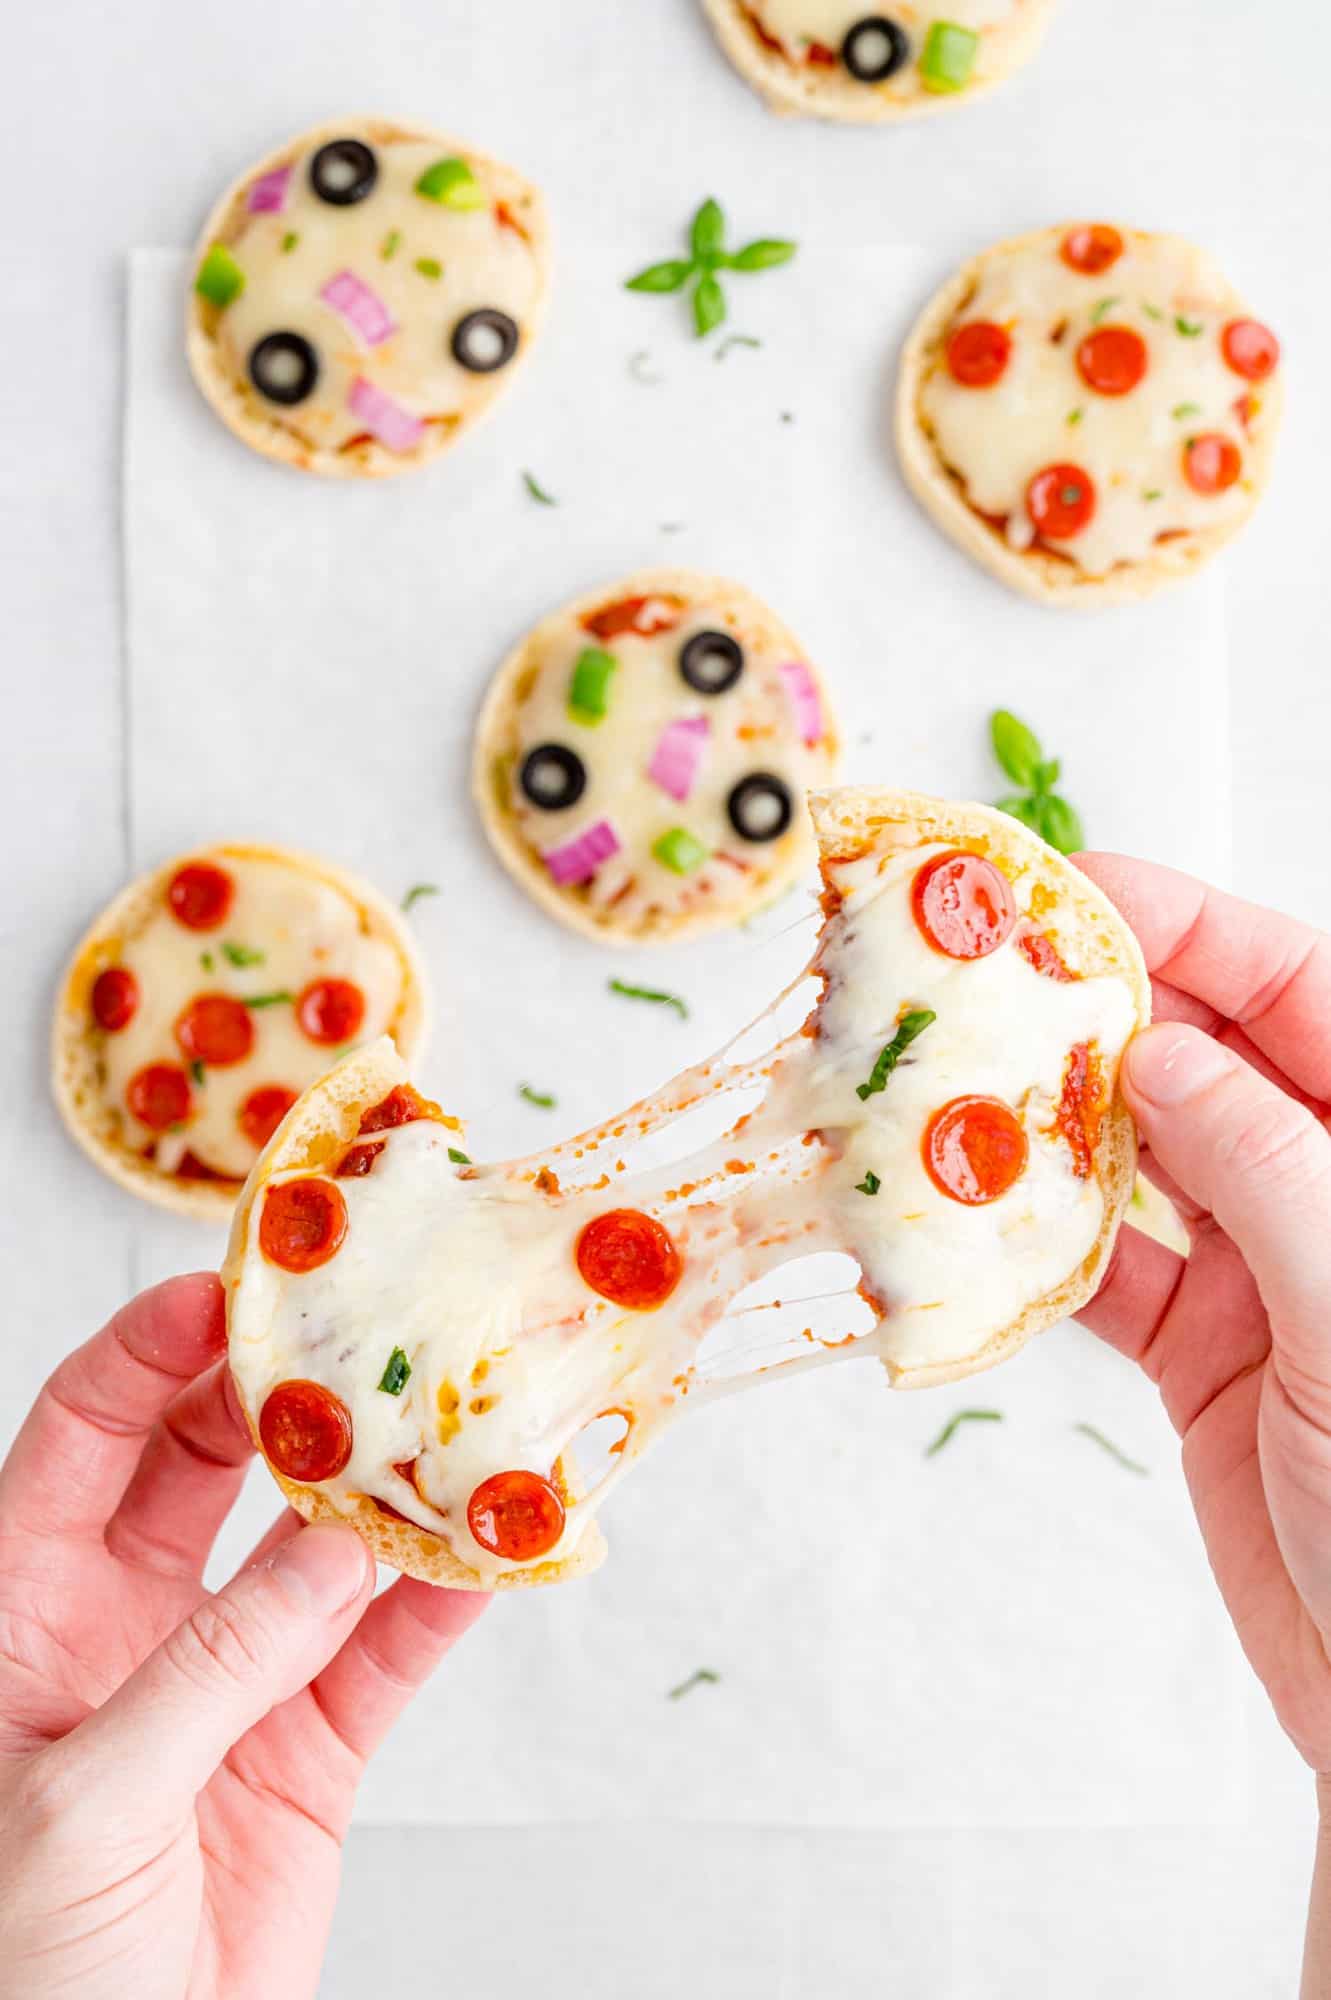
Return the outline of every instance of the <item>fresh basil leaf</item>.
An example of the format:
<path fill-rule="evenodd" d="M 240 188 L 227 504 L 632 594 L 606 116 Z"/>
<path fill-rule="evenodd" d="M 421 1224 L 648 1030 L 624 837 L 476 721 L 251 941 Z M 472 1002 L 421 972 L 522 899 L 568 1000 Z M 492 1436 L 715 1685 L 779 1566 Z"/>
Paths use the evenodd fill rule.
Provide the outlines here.
<path fill-rule="evenodd" d="M 798 246 L 795 242 L 778 239 L 759 239 L 745 246 L 725 259 L 727 267 L 740 272 L 754 272 L 782 265 L 792 260 L 796 254 Z"/>
<path fill-rule="evenodd" d="M 1003 771 L 1018 785 L 1032 786 L 1043 755 L 1042 746 L 1032 730 L 1009 711 L 1000 709 L 990 716 L 990 734 L 994 754 Z"/>
<path fill-rule="evenodd" d="M 648 267 L 626 282 L 625 288 L 641 292 L 662 293 L 674 292 L 682 288 L 694 270 L 694 262 L 686 260 L 669 260 Z"/>
<path fill-rule="evenodd" d="M 714 199 L 709 198 L 698 209 L 691 224 L 690 245 L 695 261 L 719 255 L 723 249 L 725 230 L 725 219 L 722 209 Z"/>
<path fill-rule="evenodd" d="M 710 274 L 704 274 L 699 280 L 693 298 L 695 328 L 699 338 L 705 337 L 725 320 L 727 310 L 725 297 L 719 282 Z"/>
<path fill-rule="evenodd" d="M 1048 793 L 1038 800 L 1040 823 L 1037 829 L 1051 846 L 1061 853 L 1069 854 L 1079 851 L 1086 843 L 1080 819 L 1074 808 L 1058 794 Z"/>
<path fill-rule="evenodd" d="M 1051 791 L 1061 772 L 1061 761 L 1056 759 L 1039 762 L 1032 779 L 1032 789 L 1037 793 L 1041 793 Z"/>
<path fill-rule="evenodd" d="M 1037 833 L 1042 833 L 1042 828 L 1037 801 L 1029 795 L 1012 795 L 997 802 L 997 809 L 1006 813 Z"/>

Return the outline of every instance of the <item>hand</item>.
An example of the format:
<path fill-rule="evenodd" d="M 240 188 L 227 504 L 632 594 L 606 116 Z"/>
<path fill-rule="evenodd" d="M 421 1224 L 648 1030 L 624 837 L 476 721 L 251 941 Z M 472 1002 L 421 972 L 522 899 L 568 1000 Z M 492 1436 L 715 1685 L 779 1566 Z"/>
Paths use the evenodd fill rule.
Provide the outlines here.
<path fill-rule="evenodd" d="M 212 1596 L 199 1581 L 208 1551 L 239 1490 L 253 1448 L 229 1382 L 219 1280 L 204 1274 L 176 1279 L 138 1297 L 52 1375 L 0 1472 L 0 1997 L 11 2000 L 77 1993 L 79 2000 L 256 2000 L 313 1996 L 336 1893 L 342 1840 L 364 1762 L 423 1679 L 489 1600 L 401 1579 L 371 1604 L 375 1568 L 362 1541 L 341 1525 L 305 1527 L 288 1511 L 223 1590 Z"/>
<path fill-rule="evenodd" d="M 1099 1295 L 1081 1317 L 1098 1333 L 1144 1367 L 1183 1440 L 1183 1465 L 1210 1560 L 1242 1645 L 1296 1747 L 1316 1772 L 1331 1772 L 1331 1138 L 1331 939 L 1282 916 L 1241 902 L 1170 871 L 1103 854 L 1078 858 L 1133 926 L 1153 977 L 1157 1022 L 1126 1052 L 1122 1088 L 1144 1140 L 1143 1168 L 1177 1204 L 1193 1236 L 1188 1261 L 1127 1229 Z"/>

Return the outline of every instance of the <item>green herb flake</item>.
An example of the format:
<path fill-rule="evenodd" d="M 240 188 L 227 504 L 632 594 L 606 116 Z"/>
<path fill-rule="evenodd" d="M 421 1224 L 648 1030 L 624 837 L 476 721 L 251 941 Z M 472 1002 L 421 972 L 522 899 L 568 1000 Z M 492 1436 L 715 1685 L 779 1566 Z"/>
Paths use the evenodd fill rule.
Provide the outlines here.
<path fill-rule="evenodd" d="M 720 1684 L 721 1676 L 711 1668 L 699 1668 L 686 1679 L 668 1691 L 666 1698 L 673 1702 L 681 1699 L 699 1686 Z"/>
<path fill-rule="evenodd" d="M 519 1087 L 518 1094 L 521 1099 L 529 1104 L 541 1109 L 552 1109 L 556 1107 L 557 1101 L 553 1095 L 536 1091 L 531 1085 L 524 1083 Z"/>
<path fill-rule="evenodd" d="M 411 910 L 418 901 L 441 894 L 437 884 L 423 882 L 411 886 L 402 899 L 401 907 L 404 913 Z"/>
<path fill-rule="evenodd" d="M 1176 332 L 1181 336 L 1187 338 L 1196 338 L 1204 332 L 1204 323 L 1198 320 L 1194 321 L 1181 314 L 1176 314 L 1173 321 Z"/>
<path fill-rule="evenodd" d="M 676 827 L 668 830 L 655 841 L 651 850 L 655 859 L 672 872 L 681 876 L 693 873 L 709 859 L 711 851 L 686 828 Z"/>
<path fill-rule="evenodd" d="M 689 257 L 664 260 L 647 266 L 625 281 L 626 289 L 646 293 L 675 293 L 692 284 L 691 305 L 695 335 L 704 338 L 727 320 L 727 299 L 716 272 L 723 270 L 744 274 L 764 271 L 789 262 L 796 255 L 798 245 L 786 239 L 763 238 L 752 241 L 731 254 L 724 247 L 726 219 L 720 204 L 710 197 L 697 208 L 689 225 Z M 717 351 L 717 360 L 735 343 L 757 347 L 760 343 L 750 336 L 734 336 Z M 655 381 L 659 376 L 642 374 L 638 355 L 629 363 L 638 380 Z"/>
<path fill-rule="evenodd" d="M 414 269 L 421 275 L 431 281 L 438 281 L 443 275 L 443 265 L 436 259 L 425 257 L 414 259 Z"/>
<path fill-rule="evenodd" d="M 1144 314 L 1155 321 L 1163 321 L 1165 316 L 1162 310 L 1149 302 L 1141 301 L 1141 309 Z"/>
<path fill-rule="evenodd" d="M 856 1190 L 867 1196 L 875 1196 L 879 1193 L 881 1186 L 881 1180 L 873 1170 L 867 1170 L 863 1181 L 855 1184 Z"/>
<path fill-rule="evenodd" d="M 522 479 L 528 493 L 534 501 L 544 506 L 553 507 L 559 504 L 556 498 L 543 488 L 531 471 L 523 470 Z"/>
<path fill-rule="evenodd" d="M 759 350 L 763 344 L 761 340 L 755 337 L 739 334 L 732 334 L 725 337 L 718 346 L 713 357 L 714 361 L 721 362 L 734 348 L 741 347 Z"/>
<path fill-rule="evenodd" d="M 609 990 L 623 997 L 654 1004 L 667 1006 L 675 1010 L 681 1019 L 688 1018 L 688 1007 L 681 997 L 670 992 L 629 984 L 617 978 L 611 978 L 608 982 Z"/>
<path fill-rule="evenodd" d="M 219 309 L 223 309 L 244 292 L 246 280 L 244 271 L 225 245 L 215 242 L 207 252 L 196 275 L 195 290 L 197 294 Z"/>
<path fill-rule="evenodd" d="M 391 260 L 396 254 L 402 242 L 402 231 L 393 228 L 384 238 L 380 248 L 380 258 L 385 261 Z"/>
<path fill-rule="evenodd" d="M 1069 427 L 1075 427 L 1083 421 L 1085 410 L 1085 406 L 1077 406 L 1068 413 L 1066 422 Z"/>
<path fill-rule="evenodd" d="M 1149 1468 L 1125 1453 L 1095 1426 L 1084 1422 L 1073 1424 L 1074 1431 L 1096 1443 L 1102 1450 L 1126 1470 L 1143 1477 L 1150 1477 Z"/>
<path fill-rule="evenodd" d="M 620 665 L 615 655 L 599 647 L 587 647 L 579 654 L 571 677 L 567 704 L 569 715 L 575 720 L 590 726 L 598 725 L 609 711 L 610 688 Z"/>
<path fill-rule="evenodd" d="M 290 991 L 284 989 L 265 994 L 243 997 L 243 1004 L 250 1009 L 260 1009 L 283 1004 L 293 1004 L 296 996 Z"/>
<path fill-rule="evenodd" d="M 1089 317 L 1089 323 L 1093 326 L 1098 325 L 1113 308 L 1120 303 L 1119 295 L 1112 295 L 1101 300 L 1095 305 Z"/>
<path fill-rule="evenodd" d="M 1202 414 L 1201 406 L 1194 402 L 1182 402 L 1172 407 L 1171 416 L 1176 420 L 1180 421 Z"/>
<path fill-rule="evenodd" d="M 433 162 L 423 171 L 415 184 L 416 193 L 443 206 L 460 211 L 475 211 L 486 207 L 486 194 L 466 161 L 457 157 L 447 157 Z"/>
<path fill-rule="evenodd" d="M 395 1397 L 401 1394 L 411 1376 L 412 1368 L 403 1349 L 399 1346 L 394 1348 L 378 1385 L 380 1391 Z"/>
<path fill-rule="evenodd" d="M 215 961 L 212 953 L 207 951 L 200 952 L 200 964 L 205 971 L 212 973 L 215 968 Z"/>
<path fill-rule="evenodd" d="M 902 1058 L 906 1050 L 937 1018 L 936 1013 L 928 1009 L 909 1010 L 900 1020 L 895 1035 L 881 1050 L 867 1082 L 856 1086 L 856 1093 L 862 1102 L 884 1090 L 888 1080 Z"/>
<path fill-rule="evenodd" d="M 456 1165 L 471 1165 L 472 1161 L 466 1153 L 454 1147 L 448 1147 L 447 1156 L 450 1162 Z"/>
<path fill-rule="evenodd" d="M 194 1084 L 201 1087 L 205 1081 L 205 1065 L 202 1059 L 192 1059 L 189 1065 L 189 1074 Z"/>
<path fill-rule="evenodd" d="M 261 951 L 257 951 L 231 941 L 224 941 L 221 946 L 222 954 L 233 967 L 241 968 L 264 963 L 266 954 Z"/>
<path fill-rule="evenodd" d="M 967 1409 L 956 1413 L 944 1426 L 925 1452 L 926 1458 L 931 1458 L 943 1450 L 956 1434 L 963 1424 L 974 1422 L 998 1422 L 1003 1420 L 1001 1412 L 987 1409 Z"/>
<path fill-rule="evenodd" d="M 1145 502 L 1153 502 L 1163 498 L 1163 489 L 1155 488 L 1143 490 L 1141 497 Z"/>
<path fill-rule="evenodd" d="M 290 231 L 283 236 L 281 248 L 283 254 L 290 254 L 297 246 L 300 240 L 298 232 Z"/>

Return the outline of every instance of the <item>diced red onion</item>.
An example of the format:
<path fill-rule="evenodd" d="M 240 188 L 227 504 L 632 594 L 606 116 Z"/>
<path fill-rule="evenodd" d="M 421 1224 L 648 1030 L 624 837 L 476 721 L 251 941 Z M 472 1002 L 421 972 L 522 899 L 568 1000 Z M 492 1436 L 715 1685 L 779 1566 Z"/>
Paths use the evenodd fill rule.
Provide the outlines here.
<path fill-rule="evenodd" d="M 368 432 L 393 451 L 408 452 L 417 446 L 424 435 L 425 425 L 421 420 L 365 378 L 356 377 L 348 393 L 348 406 Z"/>
<path fill-rule="evenodd" d="M 387 339 L 398 329 L 385 304 L 374 291 L 349 270 L 342 270 L 325 284 L 319 294 L 344 320 L 367 346 L 373 347 Z"/>
<path fill-rule="evenodd" d="M 704 752 L 709 732 L 708 719 L 702 716 L 675 721 L 665 726 L 648 765 L 648 776 L 673 798 L 682 802 L 690 796 Z"/>
<path fill-rule="evenodd" d="M 542 856 L 554 881 L 562 886 L 584 882 L 590 879 L 602 863 L 620 850 L 621 843 L 609 821 L 601 819 L 570 841 L 555 849 L 546 851 Z"/>
<path fill-rule="evenodd" d="M 247 208 L 250 213 L 282 213 L 285 207 L 293 167 L 289 164 L 264 174 L 250 184 L 247 199 Z"/>
<path fill-rule="evenodd" d="M 816 682 L 808 665 L 802 662 L 791 662 L 782 665 L 779 670 L 787 691 L 802 740 L 807 747 L 817 743 L 824 734 L 824 726 L 820 696 Z"/>

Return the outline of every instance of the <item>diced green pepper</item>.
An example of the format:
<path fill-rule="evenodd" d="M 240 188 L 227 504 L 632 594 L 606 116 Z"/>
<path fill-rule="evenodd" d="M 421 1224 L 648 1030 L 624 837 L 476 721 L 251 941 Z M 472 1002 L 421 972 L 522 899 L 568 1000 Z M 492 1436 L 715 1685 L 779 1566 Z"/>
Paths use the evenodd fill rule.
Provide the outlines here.
<path fill-rule="evenodd" d="M 419 274 L 431 280 L 439 280 L 442 276 L 442 265 L 437 259 L 423 257 L 415 260 L 414 267 Z"/>
<path fill-rule="evenodd" d="M 474 211 L 486 207 L 487 196 L 465 160 L 455 157 L 439 159 L 426 168 L 415 184 L 415 191 L 426 198 L 456 210 Z"/>
<path fill-rule="evenodd" d="M 599 648 L 586 648 L 580 655 L 574 667 L 569 690 L 568 707 L 571 718 L 590 725 L 598 723 L 608 714 L 610 685 L 618 668 L 618 661 L 613 654 Z"/>
<path fill-rule="evenodd" d="M 658 838 L 652 849 L 654 857 L 664 866 L 680 876 L 694 872 L 709 859 L 710 850 L 685 828 L 675 826 Z"/>
<path fill-rule="evenodd" d="M 979 36 L 976 31 L 945 21 L 935 21 L 929 30 L 920 59 L 921 80 L 927 90 L 938 93 L 960 90 L 969 80 L 979 46 Z"/>
<path fill-rule="evenodd" d="M 226 247 L 218 242 L 210 247 L 200 266 L 195 281 L 195 292 L 217 307 L 224 308 L 243 292 L 246 280 L 244 272 Z"/>

